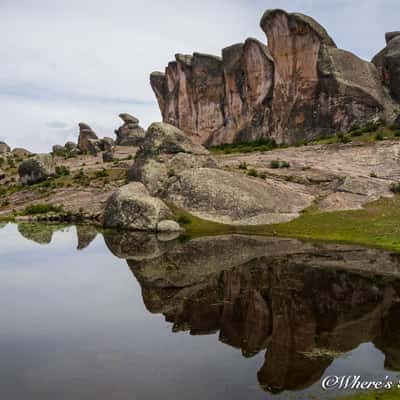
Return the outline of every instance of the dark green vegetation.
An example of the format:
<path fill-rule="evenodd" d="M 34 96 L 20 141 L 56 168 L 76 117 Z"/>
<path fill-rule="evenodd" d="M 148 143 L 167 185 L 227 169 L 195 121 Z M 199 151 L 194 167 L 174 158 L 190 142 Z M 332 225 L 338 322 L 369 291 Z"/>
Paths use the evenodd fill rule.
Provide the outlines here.
<path fill-rule="evenodd" d="M 396 196 L 390 199 L 381 199 L 368 205 L 362 210 L 330 212 L 320 212 L 313 207 L 307 210 L 298 218 L 290 222 L 271 225 L 245 226 L 235 226 L 202 220 L 181 210 L 175 209 L 177 220 L 185 226 L 186 233 L 189 237 L 230 233 L 273 235 L 285 237 L 294 237 L 302 239 L 329 241 L 364 245 L 374 247 L 381 247 L 386 249 L 400 251 L 400 196 Z"/>
<path fill-rule="evenodd" d="M 321 139 L 309 141 L 303 140 L 297 146 L 317 144 L 352 143 L 353 142 L 364 142 L 366 143 L 385 140 L 392 140 L 400 138 L 400 129 L 393 127 L 385 127 L 381 121 L 374 122 L 369 122 L 362 126 L 353 125 L 348 132 L 339 132 L 334 135 L 327 135 L 321 134 Z M 270 151 L 279 148 L 285 148 L 289 146 L 285 144 L 277 145 L 273 139 L 261 139 L 251 142 L 241 142 L 230 144 L 224 144 L 208 148 L 212 154 L 221 154 L 244 153 L 260 151 Z"/>
<path fill-rule="evenodd" d="M 40 203 L 38 204 L 33 204 L 26 207 L 25 208 L 20 214 L 21 215 L 34 215 L 50 213 L 59 213 L 63 212 L 63 207 L 50 204 L 44 204 Z"/>
<path fill-rule="evenodd" d="M 211 147 L 208 149 L 214 154 L 221 154 L 242 153 L 246 153 L 256 151 L 267 151 L 275 149 L 278 147 L 274 139 L 261 139 L 251 142 L 241 142 L 230 144 L 223 144 Z"/>

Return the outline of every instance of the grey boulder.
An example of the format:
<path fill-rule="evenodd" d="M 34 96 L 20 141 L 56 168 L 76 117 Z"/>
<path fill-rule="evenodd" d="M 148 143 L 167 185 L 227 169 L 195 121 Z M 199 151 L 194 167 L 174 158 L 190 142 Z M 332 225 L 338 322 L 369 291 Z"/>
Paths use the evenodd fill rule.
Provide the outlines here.
<path fill-rule="evenodd" d="M 45 180 L 49 177 L 54 173 L 54 165 L 53 158 L 48 154 L 37 154 L 34 158 L 23 161 L 20 165 L 18 171 L 20 182 L 24 184 L 33 184 Z"/>
<path fill-rule="evenodd" d="M 130 230 L 147 231 L 157 231 L 157 227 L 160 222 L 164 220 L 170 220 L 174 218 L 173 214 L 163 201 L 157 198 L 152 197 L 144 185 L 139 182 L 133 182 L 123 186 L 113 193 L 107 202 L 104 214 L 104 226 L 107 228 L 114 228 Z"/>

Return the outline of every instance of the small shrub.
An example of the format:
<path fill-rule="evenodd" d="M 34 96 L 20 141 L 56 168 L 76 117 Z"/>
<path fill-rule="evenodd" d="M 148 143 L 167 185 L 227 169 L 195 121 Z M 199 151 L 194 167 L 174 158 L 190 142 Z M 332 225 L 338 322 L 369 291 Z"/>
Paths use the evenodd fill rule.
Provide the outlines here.
<path fill-rule="evenodd" d="M 396 137 L 400 137 L 400 129 L 398 129 L 394 131 L 394 136 Z"/>
<path fill-rule="evenodd" d="M 191 223 L 192 222 L 190 218 L 189 217 L 185 215 L 182 215 L 177 218 L 177 222 L 182 225 L 187 225 Z"/>
<path fill-rule="evenodd" d="M 375 178 L 377 178 L 377 174 L 373 171 L 370 173 L 370 177 Z"/>
<path fill-rule="evenodd" d="M 290 167 L 290 163 L 286 161 L 282 161 L 280 165 L 280 168 L 288 168 Z"/>
<path fill-rule="evenodd" d="M 172 169 L 169 169 L 167 174 L 169 178 L 176 176 L 176 174 L 175 170 L 171 168 Z"/>
<path fill-rule="evenodd" d="M 264 172 L 260 173 L 259 174 L 258 176 L 260 176 L 258 177 L 265 180 L 267 177 L 266 173 Z"/>
<path fill-rule="evenodd" d="M 363 132 L 359 129 L 353 131 L 351 131 L 350 134 L 351 137 L 358 137 L 363 135 Z"/>
<path fill-rule="evenodd" d="M 248 170 L 247 174 L 250 176 L 254 177 L 258 177 L 258 173 L 256 169 L 252 168 L 249 170 Z"/>
<path fill-rule="evenodd" d="M 240 162 L 239 166 L 237 167 L 242 170 L 246 170 L 248 166 L 247 167 L 247 163 L 243 161 L 244 162 Z"/>
<path fill-rule="evenodd" d="M 280 161 L 278 160 L 271 160 L 270 164 L 270 168 L 275 169 L 280 168 Z"/>
<path fill-rule="evenodd" d="M 381 141 L 385 139 L 383 132 L 380 132 L 380 131 L 376 133 L 375 136 L 375 140 L 377 141 Z"/>
<path fill-rule="evenodd" d="M 104 178 L 109 176 L 109 174 L 107 170 L 103 168 L 101 171 L 96 171 L 95 173 L 95 177 L 98 178 Z"/>
<path fill-rule="evenodd" d="M 400 182 L 396 183 L 392 183 L 390 186 L 390 190 L 394 193 L 396 194 L 400 193 Z"/>
<path fill-rule="evenodd" d="M 56 166 L 55 171 L 55 173 L 57 177 L 66 176 L 70 175 L 70 171 L 68 167 L 64 166 Z"/>
<path fill-rule="evenodd" d="M 30 215 L 45 214 L 50 212 L 54 212 L 59 213 L 63 211 L 63 207 L 61 206 L 57 206 L 50 204 L 33 204 L 28 206 L 22 211 L 22 215 Z"/>
<path fill-rule="evenodd" d="M 349 132 L 354 132 L 359 130 L 360 128 L 361 127 L 357 124 L 353 124 L 350 128 Z"/>

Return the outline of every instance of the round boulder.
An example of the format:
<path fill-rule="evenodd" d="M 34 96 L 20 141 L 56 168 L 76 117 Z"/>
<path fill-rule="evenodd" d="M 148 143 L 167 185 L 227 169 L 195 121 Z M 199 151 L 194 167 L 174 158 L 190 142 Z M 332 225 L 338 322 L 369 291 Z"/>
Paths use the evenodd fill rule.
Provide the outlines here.
<path fill-rule="evenodd" d="M 173 220 L 162 220 L 164 221 L 160 221 L 157 226 L 157 232 L 179 232 L 183 231 L 183 230 L 177 222 Z"/>
<path fill-rule="evenodd" d="M 112 228 L 143 231 L 157 231 L 158 224 L 163 220 L 173 219 L 173 214 L 163 201 L 157 198 L 152 197 L 144 185 L 139 182 L 133 182 L 120 188 L 114 193 L 110 197 L 107 202 L 104 214 L 104 226 L 107 228 Z"/>
<path fill-rule="evenodd" d="M 4 142 L 0 142 L 0 154 L 2 154 L 7 153 L 11 151 L 10 147 Z"/>
<path fill-rule="evenodd" d="M 23 161 L 20 165 L 18 171 L 21 183 L 26 184 L 33 184 L 45 180 L 54 173 L 54 165 L 53 158 L 48 154 L 37 154 L 34 158 Z"/>

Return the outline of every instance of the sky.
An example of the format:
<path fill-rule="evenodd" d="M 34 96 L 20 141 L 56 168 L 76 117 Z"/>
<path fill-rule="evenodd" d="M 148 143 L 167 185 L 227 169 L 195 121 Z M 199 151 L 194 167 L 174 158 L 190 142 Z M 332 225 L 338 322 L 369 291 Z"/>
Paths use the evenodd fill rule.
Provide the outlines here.
<path fill-rule="evenodd" d="M 5 141 L 12 147 L 24 147 L 36 152 L 49 152 L 53 144 L 63 144 L 69 140 L 77 141 L 79 122 L 86 122 L 101 136 L 114 137 L 114 130 L 120 126 L 119 113 L 128 112 L 139 118 L 143 127 L 162 118 L 149 83 L 149 73 L 158 70 L 163 71 L 167 63 L 174 58 L 174 54 L 200 52 L 219 55 L 223 47 L 254 37 L 266 43 L 266 38 L 258 24 L 265 9 L 282 8 L 291 12 L 300 12 L 312 16 L 325 27 L 338 46 L 369 60 L 385 45 L 384 32 L 400 29 L 400 2 L 396 0 L 284 0 L 195 0 L 150 0 L 146 1 L 122 0 L 0 0 L 0 141 Z"/>

